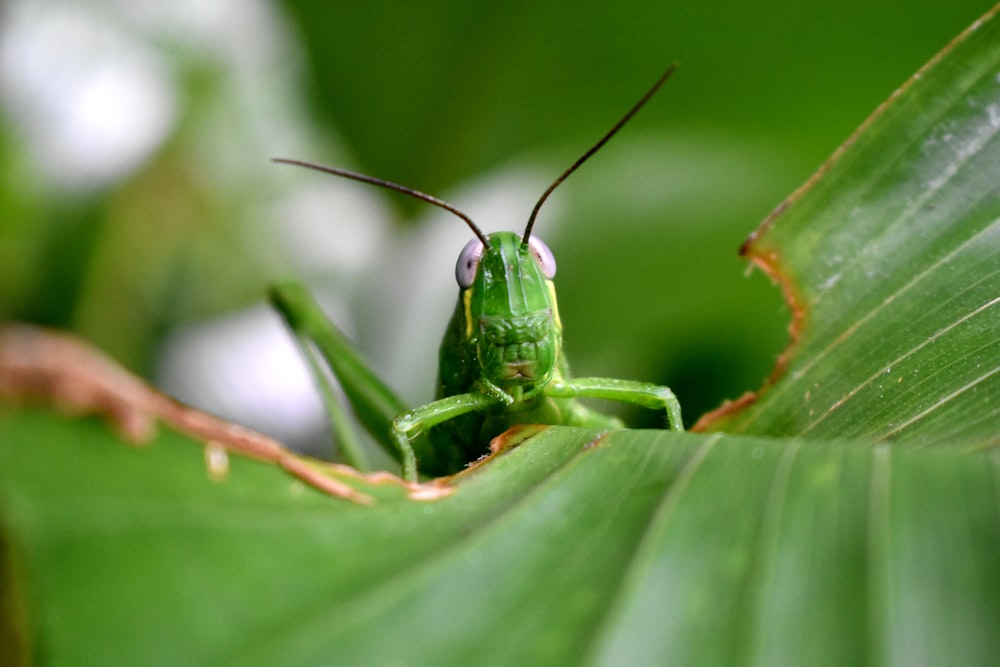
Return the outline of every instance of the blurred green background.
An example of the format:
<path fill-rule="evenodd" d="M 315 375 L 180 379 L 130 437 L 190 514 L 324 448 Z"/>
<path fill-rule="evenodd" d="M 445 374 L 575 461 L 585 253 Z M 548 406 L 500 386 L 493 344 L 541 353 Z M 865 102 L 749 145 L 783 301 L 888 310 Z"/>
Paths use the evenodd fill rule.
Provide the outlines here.
<path fill-rule="evenodd" d="M 560 188 L 543 210 L 536 229 L 555 251 L 567 351 L 575 374 L 626 377 L 669 383 L 681 398 L 688 424 L 721 401 L 759 387 L 787 340 L 788 315 L 776 287 L 737 256 L 737 247 L 771 209 L 805 180 L 895 88 L 989 7 L 987 2 L 914 0 L 681 4 L 665 2 L 485 4 L 440 0 L 415 3 L 233 0 L 207 3 L 11 0 L 0 11 L 0 320 L 25 320 L 73 330 L 183 399 L 302 445 L 323 441 L 322 416 L 284 332 L 261 302 L 268 281 L 289 275 L 305 279 L 407 402 L 427 401 L 432 393 L 438 342 L 455 299 L 452 263 L 469 235 L 459 220 L 424 205 L 363 186 L 267 162 L 277 156 L 327 162 L 405 184 L 453 201 L 489 231 L 522 228 L 534 201 L 551 180 L 604 133 L 672 61 L 681 63 L 672 80 L 620 135 Z"/>

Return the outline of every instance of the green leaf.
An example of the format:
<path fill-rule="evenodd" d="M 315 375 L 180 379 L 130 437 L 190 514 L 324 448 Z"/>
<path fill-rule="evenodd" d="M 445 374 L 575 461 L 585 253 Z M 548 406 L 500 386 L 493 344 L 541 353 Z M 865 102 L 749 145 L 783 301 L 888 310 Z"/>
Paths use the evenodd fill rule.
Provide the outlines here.
<path fill-rule="evenodd" d="M 714 427 L 743 434 L 549 429 L 454 479 L 452 495 L 438 501 L 412 501 L 395 485 L 353 481 L 378 501 L 372 508 L 322 496 L 269 465 L 235 458 L 225 482 L 212 483 L 197 448 L 168 430 L 144 451 L 128 447 L 98 423 L 24 410 L 0 414 L 0 638 L 2 663 L 107 664 L 767 664 L 996 664 L 1000 658 L 1000 502 L 996 445 L 1000 431 L 997 328 L 997 143 L 993 141 L 1000 59 L 998 24 L 991 14 L 902 91 L 749 246 L 750 255 L 780 277 L 795 306 L 797 337 L 775 380 L 752 406 L 715 418 Z M 898 447 L 895 442 L 947 447 Z"/>
<path fill-rule="evenodd" d="M 779 369 L 777 379 L 751 408 L 712 426 L 725 431 L 815 438 L 854 437 L 904 441 L 923 445 L 985 437 L 996 443 L 1000 433 L 1000 230 L 1000 26 L 992 14 L 973 26 L 967 35 L 921 71 L 881 108 L 814 178 L 780 207 L 744 248 L 747 255 L 781 281 L 793 308 L 795 341 Z"/>
<path fill-rule="evenodd" d="M 0 459 L 6 523 L 14 528 L 16 569 L 31 582 L 29 626 L 37 654 L 59 664 L 582 664 L 857 664 L 862 662 L 914 664 L 909 655 L 976 661 L 1000 655 L 995 620 L 1000 612 L 1000 518 L 996 501 L 997 468 L 994 453 L 904 449 L 655 431 L 548 430 L 458 481 L 452 496 L 429 504 L 405 500 L 393 488 L 365 488 L 381 500 L 375 509 L 323 497 L 268 465 L 236 459 L 225 483 L 209 483 L 198 449 L 167 432 L 148 450 L 131 450 L 94 422 L 76 423 L 24 411 L 4 419 Z"/>

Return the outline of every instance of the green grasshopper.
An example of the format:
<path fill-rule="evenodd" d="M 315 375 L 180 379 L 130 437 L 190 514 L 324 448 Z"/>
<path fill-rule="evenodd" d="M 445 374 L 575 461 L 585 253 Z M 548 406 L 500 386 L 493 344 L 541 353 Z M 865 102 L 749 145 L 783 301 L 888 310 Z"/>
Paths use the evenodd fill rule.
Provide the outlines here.
<path fill-rule="evenodd" d="M 433 476 L 452 474 L 487 453 L 490 440 L 515 425 L 534 424 L 622 428 L 622 422 L 581 405 L 579 398 L 608 399 L 666 411 L 670 429 L 683 430 L 678 400 L 669 388 L 648 383 L 604 378 L 571 378 L 562 348 L 562 328 L 553 281 L 557 265 L 551 250 L 531 231 L 540 208 L 557 186 L 599 149 L 652 97 L 676 68 L 672 65 L 626 115 L 599 141 L 551 184 L 534 206 L 523 234 L 504 232 L 485 235 L 470 217 L 446 202 L 398 184 L 336 168 L 290 159 L 275 160 L 395 190 L 442 208 L 461 218 L 475 234 L 458 256 L 456 271 L 460 297 L 441 344 L 436 400 L 408 411 L 394 393 L 371 371 L 344 335 L 329 321 L 307 291 L 296 282 L 272 286 L 270 297 L 309 359 L 327 399 L 332 395 L 319 370 L 316 352 L 327 362 L 364 429 L 401 462 L 403 479 L 417 481 L 418 472 Z M 335 432 L 346 450 L 353 438 L 342 410 L 333 400 L 327 400 Z"/>

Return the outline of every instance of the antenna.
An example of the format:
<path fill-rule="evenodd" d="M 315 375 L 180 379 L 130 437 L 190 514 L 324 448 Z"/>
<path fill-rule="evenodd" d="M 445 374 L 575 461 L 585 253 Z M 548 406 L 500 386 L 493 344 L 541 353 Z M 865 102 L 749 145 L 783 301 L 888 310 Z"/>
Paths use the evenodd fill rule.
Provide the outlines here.
<path fill-rule="evenodd" d="M 530 215 L 522 240 L 522 244 L 527 244 L 538 213 L 542 205 L 553 191 L 571 174 L 575 171 L 588 159 L 595 153 L 631 119 L 650 99 L 677 68 L 677 63 L 672 63 L 640 100 L 593 146 L 579 158 L 546 189 L 535 205 Z"/>
<path fill-rule="evenodd" d="M 311 162 L 281 158 L 272 158 L 272 162 L 297 166 L 374 185 L 402 193 L 439 207 L 452 213 L 462 219 L 469 227 L 485 247 L 489 246 L 488 238 L 472 220 L 469 216 L 452 205 L 440 199 L 414 189 L 381 179 L 346 170 Z"/>

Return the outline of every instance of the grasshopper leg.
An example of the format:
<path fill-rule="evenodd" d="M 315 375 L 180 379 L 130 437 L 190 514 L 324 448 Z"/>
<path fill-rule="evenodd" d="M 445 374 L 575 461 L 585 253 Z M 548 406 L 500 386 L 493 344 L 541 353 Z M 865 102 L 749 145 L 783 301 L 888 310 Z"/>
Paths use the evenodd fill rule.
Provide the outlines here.
<path fill-rule="evenodd" d="M 546 392 L 550 396 L 558 398 L 588 398 L 605 399 L 634 404 L 653 409 L 665 409 L 670 430 L 684 431 L 679 401 L 669 387 L 642 382 L 605 378 L 578 378 L 549 386 Z"/>
<path fill-rule="evenodd" d="M 407 455 L 398 449 L 389 434 L 394 418 L 405 411 L 405 407 L 392 391 L 377 377 L 344 334 L 330 322 L 312 295 L 299 283 L 290 281 L 271 286 L 269 295 L 271 302 L 288 325 L 303 350 L 326 402 L 335 434 L 341 438 L 342 448 L 349 449 L 354 438 L 344 411 L 336 400 L 316 357 L 321 357 L 336 378 L 359 421 L 368 433 L 393 456 L 402 461 Z M 360 457 L 350 462 L 359 467 Z M 348 457 L 352 457 L 351 451 L 344 451 Z"/>
<path fill-rule="evenodd" d="M 496 399 L 484 394 L 476 393 L 465 393 L 437 400 L 399 415 L 393 422 L 391 433 L 393 440 L 403 459 L 403 478 L 408 481 L 417 481 L 416 459 L 412 445 L 414 439 L 432 427 L 464 414 L 483 409 L 496 403 Z"/>

